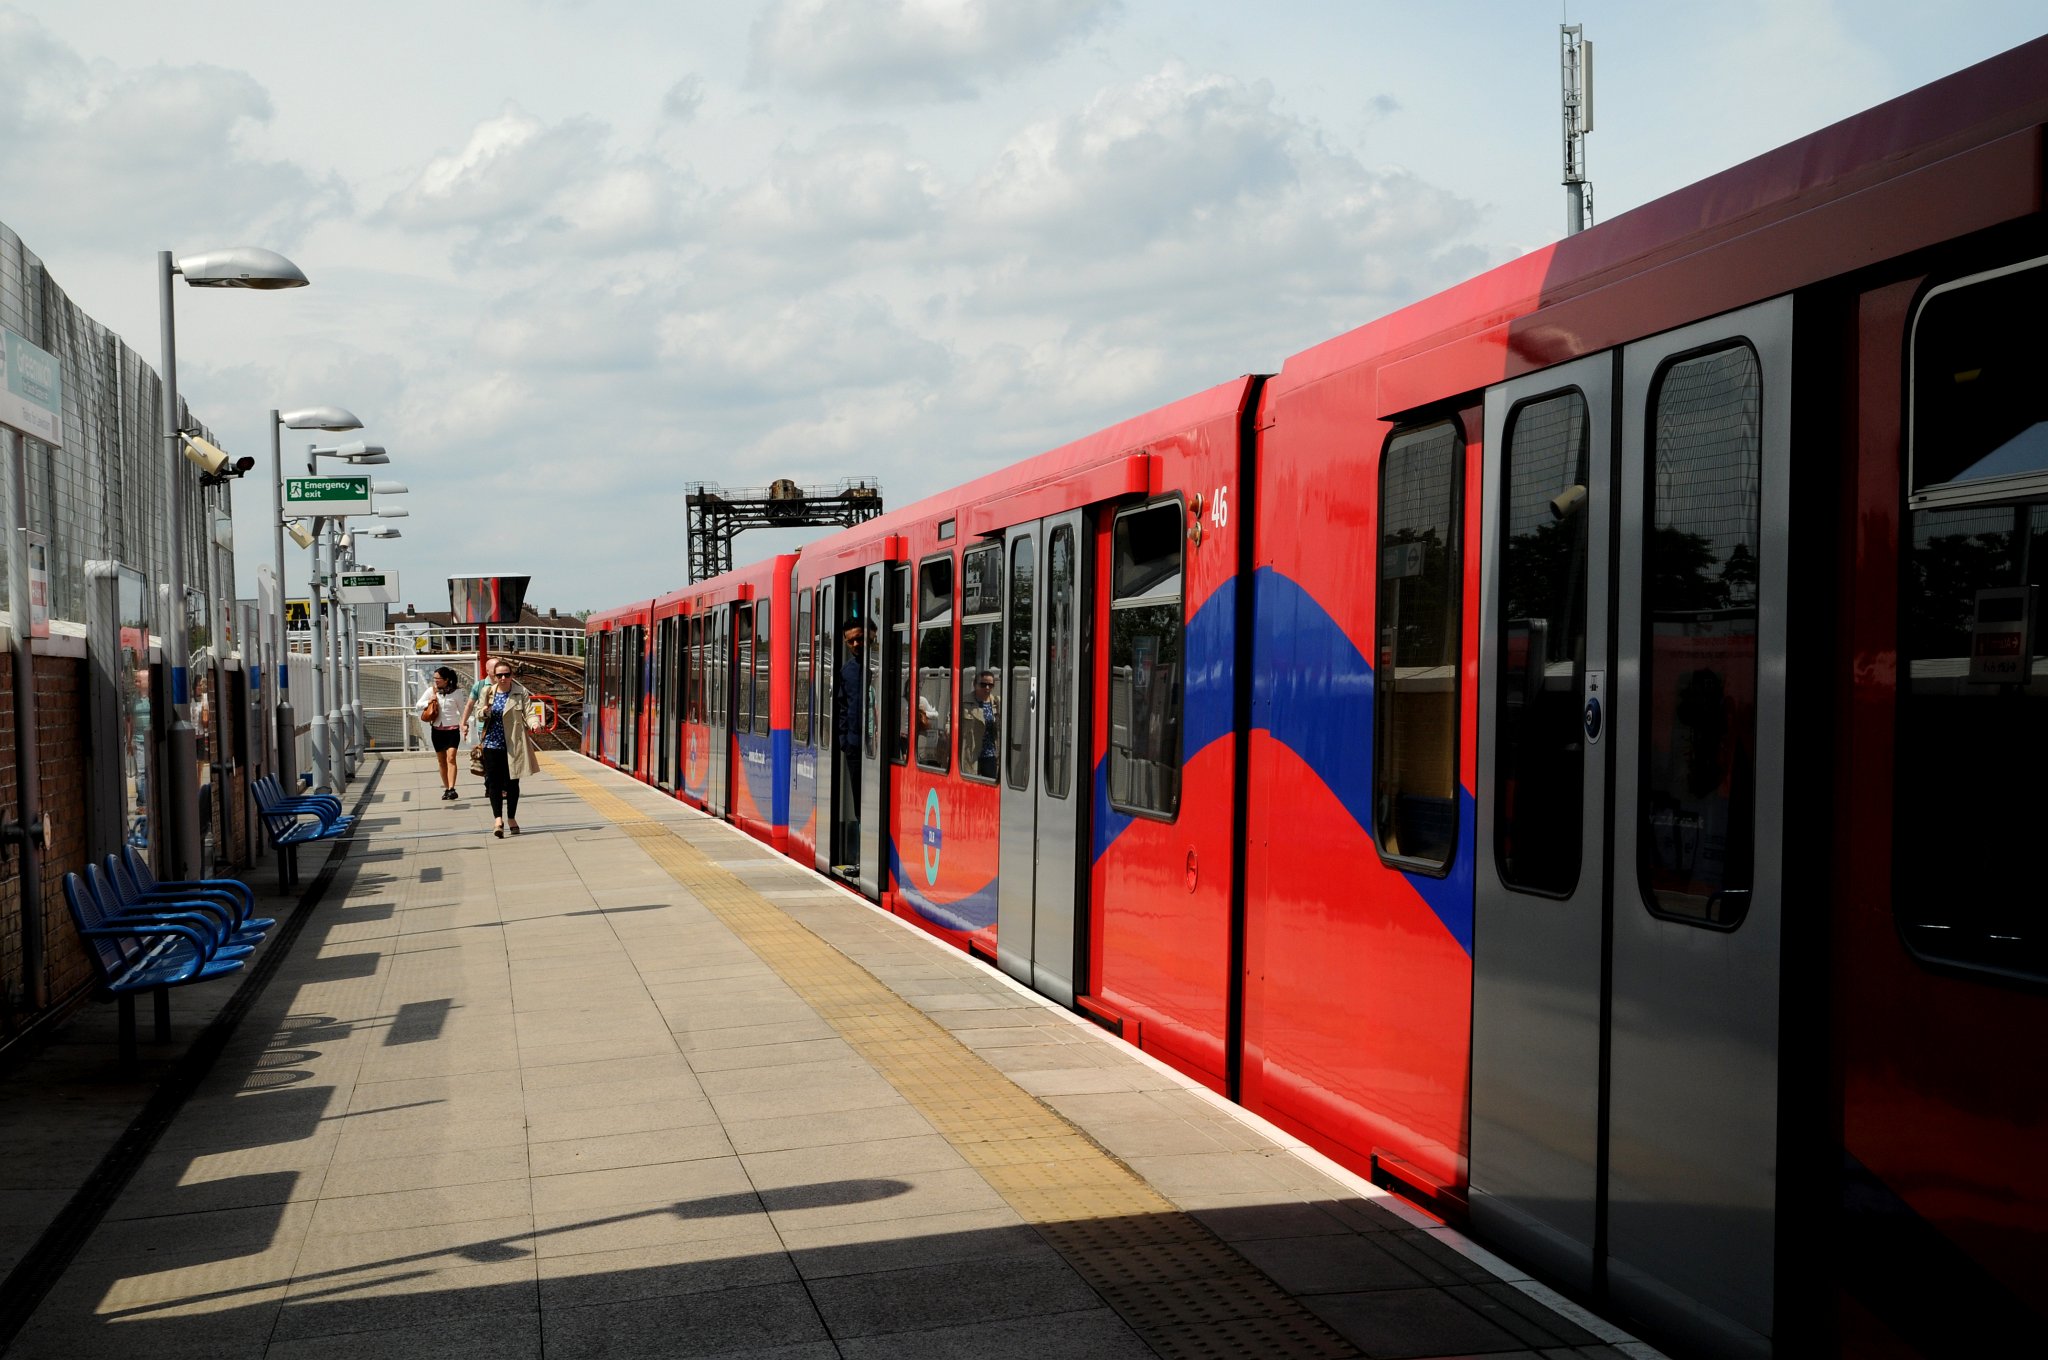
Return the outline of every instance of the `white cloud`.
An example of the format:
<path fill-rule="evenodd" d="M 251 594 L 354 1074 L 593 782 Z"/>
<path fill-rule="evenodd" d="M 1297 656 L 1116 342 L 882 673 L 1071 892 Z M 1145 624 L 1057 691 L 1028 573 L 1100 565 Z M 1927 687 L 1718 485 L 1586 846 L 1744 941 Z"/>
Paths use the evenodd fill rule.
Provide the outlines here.
<path fill-rule="evenodd" d="M 863 241 L 901 239 L 930 227 L 937 219 L 943 188 L 934 169 L 907 152 L 901 132 L 870 128 L 841 128 L 826 136 L 812 150 L 779 149 L 761 180 L 733 195 L 717 215 L 716 235 L 738 249 L 781 249 L 808 244 L 844 247 Z"/>
<path fill-rule="evenodd" d="M 751 39 L 754 77 L 861 103 L 909 103 L 975 98 L 979 82 L 1046 61 L 1117 11 L 1115 0 L 774 0 L 755 23 Z"/>
<path fill-rule="evenodd" d="M 800 409 L 821 393 L 891 385 L 910 377 L 935 384 L 942 380 L 951 361 L 945 347 L 906 328 L 883 302 L 874 297 L 820 294 L 789 299 L 747 301 L 705 310 L 680 311 L 660 323 L 661 355 L 669 382 L 695 402 L 711 396 L 724 403 L 793 399 Z"/>
<path fill-rule="evenodd" d="M 462 149 L 430 159 L 380 210 L 379 218 L 412 230 L 453 230 L 465 237 L 465 258 L 507 257 L 526 250 L 590 255 L 674 245 L 682 231 L 689 179 L 651 155 L 615 152 L 611 129 L 592 119 L 573 119 L 551 126 L 508 103 L 500 114 L 476 125 Z"/>
<path fill-rule="evenodd" d="M 158 65 L 127 71 L 85 61 L 32 20 L 8 11 L 0 16 L 0 137 L 0 173 L 14 226 L 31 230 L 43 213 L 62 221 L 69 244 L 126 251 L 175 245 L 174 241 L 213 242 L 254 239 L 289 247 L 317 217 L 348 209 L 349 195 L 338 179 L 315 175 L 287 161 L 262 159 L 245 150 L 246 133 L 269 122 L 274 113 L 267 93 L 247 74 L 206 65 Z"/>

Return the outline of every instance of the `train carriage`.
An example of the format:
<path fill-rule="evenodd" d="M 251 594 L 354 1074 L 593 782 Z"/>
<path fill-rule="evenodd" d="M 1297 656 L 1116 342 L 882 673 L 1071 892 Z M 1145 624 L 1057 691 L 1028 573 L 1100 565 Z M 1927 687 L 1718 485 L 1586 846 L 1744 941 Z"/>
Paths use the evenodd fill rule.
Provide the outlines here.
<path fill-rule="evenodd" d="M 2048 409 L 2036 315 L 2048 297 L 2048 39 L 1810 136 L 1248 376 L 810 545 L 749 579 L 782 613 L 768 659 L 790 854 L 1100 1023 L 1687 1354 L 1980 1354 L 2048 1325 L 2048 958 L 2029 837 L 2048 816 Z M 648 741 L 630 659 L 649 606 L 593 620 L 594 755 L 642 770 Z M 736 646 L 691 599 L 652 607 L 657 649 Z M 681 750 L 676 793 L 733 816 Z"/>

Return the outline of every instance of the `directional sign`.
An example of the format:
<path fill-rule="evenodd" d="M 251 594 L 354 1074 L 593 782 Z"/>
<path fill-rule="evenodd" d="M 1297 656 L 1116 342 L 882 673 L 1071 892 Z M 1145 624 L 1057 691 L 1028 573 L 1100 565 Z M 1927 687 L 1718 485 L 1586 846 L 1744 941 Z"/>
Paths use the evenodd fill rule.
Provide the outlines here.
<path fill-rule="evenodd" d="M 338 475 L 322 477 L 290 478 L 286 480 L 284 501 L 287 511 L 296 510 L 320 516 L 339 516 L 368 513 L 371 509 L 371 478 L 367 476 Z"/>
<path fill-rule="evenodd" d="M 54 446 L 61 445 L 62 375 L 58 359 L 10 331 L 0 331 L 0 424 Z"/>
<path fill-rule="evenodd" d="M 338 595 L 341 603 L 347 605 L 385 604 L 398 602 L 399 594 L 399 579 L 396 571 L 345 571 L 340 574 Z"/>

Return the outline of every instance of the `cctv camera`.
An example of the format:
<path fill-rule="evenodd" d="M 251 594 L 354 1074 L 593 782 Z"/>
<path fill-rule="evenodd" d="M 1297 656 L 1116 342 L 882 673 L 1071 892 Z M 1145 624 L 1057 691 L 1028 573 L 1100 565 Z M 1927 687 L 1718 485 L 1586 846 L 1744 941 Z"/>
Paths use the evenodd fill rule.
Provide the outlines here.
<path fill-rule="evenodd" d="M 197 435 L 181 432 L 185 457 L 209 477 L 218 480 L 242 475 L 254 467 L 255 459 L 248 457 L 235 460 L 211 442 Z"/>
<path fill-rule="evenodd" d="M 1550 500 L 1549 507 L 1554 519 L 1562 522 L 1570 518 L 1581 510 L 1588 495 L 1588 488 L 1582 484 L 1574 484 L 1567 487 Z"/>

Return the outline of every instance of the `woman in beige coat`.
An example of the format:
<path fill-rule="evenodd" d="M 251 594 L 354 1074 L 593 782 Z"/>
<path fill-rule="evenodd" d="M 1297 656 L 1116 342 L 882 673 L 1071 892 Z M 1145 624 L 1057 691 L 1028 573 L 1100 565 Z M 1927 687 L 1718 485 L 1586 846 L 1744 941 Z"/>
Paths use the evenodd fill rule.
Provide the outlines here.
<path fill-rule="evenodd" d="M 486 789 L 494 815 L 494 837 L 522 834 L 516 818 L 522 776 L 538 772 L 538 757 L 529 732 L 529 693 L 516 682 L 510 661 L 495 658 L 491 666 L 491 687 L 466 705 L 462 720 L 465 726 L 474 716 L 483 726 L 479 744 L 484 765 Z"/>

